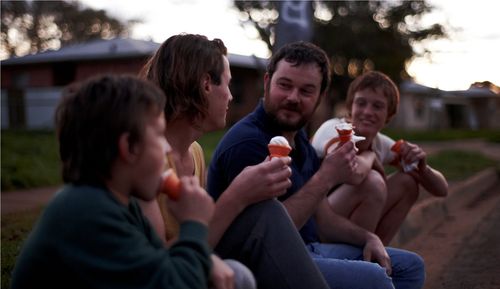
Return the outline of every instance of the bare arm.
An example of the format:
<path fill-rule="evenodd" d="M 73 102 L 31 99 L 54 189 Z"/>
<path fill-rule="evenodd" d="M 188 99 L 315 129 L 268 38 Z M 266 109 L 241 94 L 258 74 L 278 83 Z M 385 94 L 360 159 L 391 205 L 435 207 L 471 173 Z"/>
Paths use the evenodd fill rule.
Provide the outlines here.
<path fill-rule="evenodd" d="M 357 165 L 355 152 L 353 143 L 347 142 L 339 148 L 325 156 L 320 168 L 302 188 L 287 199 L 283 203 L 296 227 L 300 229 L 316 211 L 320 202 L 324 199 L 326 195 L 334 186 L 343 182 L 350 182 Z"/>
<path fill-rule="evenodd" d="M 144 215 L 148 220 L 155 231 L 163 242 L 167 245 L 166 235 L 166 231 L 164 222 L 157 198 L 151 201 L 145 201 L 138 199 L 139 204 Z"/>
<path fill-rule="evenodd" d="M 215 212 L 209 227 L 209 245 L 215 246 L 233 221 L 246 207 L 260 201 L 273 198 L 284 194 L 291 184 L 289 178 L 291 174 L 291 170 L 288 166 L 292 160 L 288 157 L 286 158 L 274 158 L 270 161 L 267 159 L 258 165 L 246 167 L 233 181 L 217 200 Z"/>
<path fill-rule="evenodd" d="M 391 275 L 391 261 L 387 252 L 382 242 L 378 236 L 373 233 L 358 226 L 346 218 L 335 213 L 330 207 L 326 198 L 321 202 L 315 215 L 317 223 L 319 236 L 322 242 L 333 243 L 337 242 L 350 244 L 363 247 L 363 255 L 365 261 L 375 261 L 385 268 L 388 274 Z"/>
<path fill-rule="evenodd" d="M 417 181 L 421 185 L 431 194 L 437 196 L 446 196 L 448 193 L 448 184 L 444 176 L 438 171 L 432 168 L 427 164 L 426 159 L 427 155 L 418 145 L 407 142 L 406 141 L 404 145 L 401 149 L 401 153 L 402 157 L 407 163 L 418 162 L 418 169 L 409 172 Z"/>
<path fill-rule="evenodd" d="M 444 176 L 438 171 L 432 168 L 428 165 L 424 163 L 425 164 L 421 166 L 419 163 L 419 169 L 416 171 L 411 171 L 410 174 L 430 193 L 435 196 L 443 197 L 448 195 L 448 184 Z"/>

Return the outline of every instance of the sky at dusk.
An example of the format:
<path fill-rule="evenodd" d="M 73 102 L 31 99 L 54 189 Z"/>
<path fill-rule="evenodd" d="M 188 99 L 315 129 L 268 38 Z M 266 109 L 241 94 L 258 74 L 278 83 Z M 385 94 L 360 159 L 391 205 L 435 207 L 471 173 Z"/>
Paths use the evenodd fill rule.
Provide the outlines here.
<path fill-rule="evenodd" d="M 417 83 L 446 90 L 458 90 L 467 89 L 471 83 L 478 81 L 490 81 L 500 86 L 500 56 L 500 22 L 497 15 L 500 10 L 500 1 L 481 0 L 471 1 L 441 0 L 427 0 L 436 7 L 435 11 L 422 19 L 423 24 L 437 22 L 453 28 L 448 39 L 423 42 L 413 48 L 418 52 L 426 48 L 432 52 L 431 57 L 418 57 L 410 63 L 407 70 Z M 230 53 L 257 56 L 266 58 L 270 55 L 265 44 L 259 40 L 256 30 L 249 24 L 242 23 L 239 19 L 239 13 L 230 0 L 139 0 L 80 0 L 84 4 L 94 8 L 105 9 L 110 15 L 123 19 L 140 18 L 144 22 L 135 27 L 131 36 L 138 39 L 150 39 L 160 43 L 172 35 L 184 32 L 202 34 L 210 38 L 221 38 L 225 43 Z"/>

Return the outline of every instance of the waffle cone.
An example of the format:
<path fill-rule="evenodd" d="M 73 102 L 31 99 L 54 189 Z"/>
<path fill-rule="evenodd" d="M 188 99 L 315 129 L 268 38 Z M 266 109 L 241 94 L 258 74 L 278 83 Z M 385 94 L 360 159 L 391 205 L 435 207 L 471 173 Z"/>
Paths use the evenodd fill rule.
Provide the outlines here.
<path fill-rule="evenodd" d="M 273 157 L 283 157 L 288 156 L 291 150 L 291 148 L 287 146 L 276 145 L 274 144 L 269 144 L 268 147 L 271 159 Z"/>
<path fill-rule="evenodd" d="M 170 199 L 175 200 L 179 199 L 180 189 L 180 181 L 176 174 L 172 169 L 168 169 L 164 174 L 161 187 L 161 192 L 167 195 Z"/>

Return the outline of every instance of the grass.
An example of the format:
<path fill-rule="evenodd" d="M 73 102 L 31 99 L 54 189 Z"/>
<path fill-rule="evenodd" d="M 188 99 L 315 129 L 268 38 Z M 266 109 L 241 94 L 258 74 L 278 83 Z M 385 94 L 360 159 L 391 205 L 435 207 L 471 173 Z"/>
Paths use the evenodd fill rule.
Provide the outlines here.
<path fill-rule="evenodd" d="M 1 148 L 2 152 L 1 169 L 1 190 L 5 191 L 38 187 L 56 185 L 61 183 L 58 153 L 58 148 L 55 135 L 53 131 L 33 131 L 11 130 L 2 130 L 1 137 Z"/>
<path fill-rule="evenodd" d="M 420 131 L 408 131 L 388 129 L 384 129 L 383 133 L 389 136 L 394 139 L 403 139 L 408 140 L 413 142 L 424 141 L 444 141 L 466 139 L 483 139 L 490 142 L 500 143 L 500 130 L 488 130 L 484 129 L 480 130 L 456 130 Z"/>
<path fill-rule="evenodd" d="M 206 134 L 201 138 L 198 141 L 202 147 L 204 151 L 206 164 L 208 165 L 210 162 L 216 146 L 226 131 L 224 130 L 219 130 L 221 131 L 217 131 L 210 133 Z"/>
<path fill-rule="evenodd" d="M 2 192 L 7 188 L 11 189 L 55 185 L 60 184 L 59 169 L 57 153 L 57 146 L 53 132 L 45 131 L 10 131 L 2 131 Z M 41 208 L 26 212 L 2 215 L 1 226 L 1 265 L 2 275 L 1 288 L 10 288 L 10 275 L 23 242 L 26 238 L 36 220 L 40 214 Z M 435 168 L 441 171 L 451 181 L 462 180 L 487 167 L 495 166 L 500 169 L 500 164 L 477 152 L 451 150 L 442 152 L 429 156 L 428 163 Z M 469 138 L 481 138 L 500 142 L 500 132 L 489 131 L 475 132 L 464 131 L 428 132 L 406 132 L 388 131 L 387 134 L 396 139 L 401 138 L 413 141 L 433 141 Z M 205 157 L 208 165 L 216 145 L 226 131 L 218 131 L 207 134 L 199 140 L 205 151 Z"/>
<path fill-rule="evenodd" d="M 2 215 L 1 224 L 1 288 L 10 288 L 11 273 L 14 267 L 16 259 L 20 252 L 22 245 L 42 211 L 42 207 L 25 212 Z"/>
<path fill-rule="evenodd" d="M 446 151 L 442 151 L 435 155 L 428 156 L 428 163 L 434 168 L 442 172 L 448 181 L 456 181 L 463 180 L 488 167 L 495 167 L 500 170 L 500 164 L 497 162 L 486 157 L 482 154 L 478 152 L 463 151 L 457 150 L 450 150 Z"/>

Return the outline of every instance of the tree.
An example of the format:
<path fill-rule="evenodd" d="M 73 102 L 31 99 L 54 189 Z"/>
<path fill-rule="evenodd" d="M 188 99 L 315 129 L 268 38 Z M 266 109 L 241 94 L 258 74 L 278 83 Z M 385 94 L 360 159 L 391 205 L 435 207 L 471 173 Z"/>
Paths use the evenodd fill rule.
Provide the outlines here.
<path fill-rule="evenodd" d="M 141 21 L 136 19 L 123 22 L 110 16 L 103 10 L 95 10 L 81 6 L 78 1 L 5 1 L 1 0 L 1 32 L 0 36 L 2 55 L 8 57 L 14 55 L 20 56 L 30 53 L 42 52 L 49 49 L 57 49 L 63 46 L 100 38 L 107 39 L 119 36 L 127 36 L 132 25 Z"/>
<path fill-rule="evenodd" d="M 363 72 L 369 70 L 379 70 L 387 74 L 398 83 L 409 76 L 406 70 L 406 65 L 416 54 L 411 45 L 424 39 L 446 37 L 446 33 L 443 26 L 439 24 L 435 24 L 428 27 L 421 27 L 419 19 L 434 8 L 424 1 L 310 1 L 314 11 L 314 36 L 312 41 L 324 49 L 330 56 L 333 74 L 332 89 L 330 95 L 331 99 L 344 99 L 349 82 Z M 235 5 L 243 14 L 243 18 L 252 22 L 271 52 L 275 37 L 275 26 L 279 20 L 278 3 L 274 1 L 234 1 Z"/>

